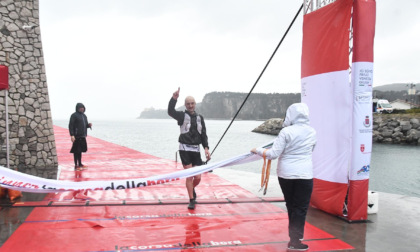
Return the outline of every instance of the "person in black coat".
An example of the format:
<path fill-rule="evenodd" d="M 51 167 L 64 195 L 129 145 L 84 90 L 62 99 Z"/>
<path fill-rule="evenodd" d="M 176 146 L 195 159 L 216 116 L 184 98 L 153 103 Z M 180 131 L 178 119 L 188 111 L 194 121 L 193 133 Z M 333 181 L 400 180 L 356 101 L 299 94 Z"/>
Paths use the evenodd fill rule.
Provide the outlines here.
<path fill-rule="evenodd" d="M 87 144 L 86 140 L 87 134 L 87 129 L 92 128 L 92 124 L 88 122 L 87 116 L 85 114 L 85 106 L 81 103 L 76 103 L 76 111 L 71 115 L 69 123 L 69 131 L 71 138 L 72 143 L 72 147 L 70 151 L 74 156 L 75 170 L 87 169 L 87 166 L 83 165 L 81 161 L 82 157 L 82 152 L 87 152 Z"/>
<path fill-rule="evenodd" d="M 168 105 L 168 115 L 177 120 L 177 123 L 180 128 L 181 133 L 178 140 L 179 144 L 179 153 L 183 167 L 186 169 L 193 167 L 202 165 L 200 150 L 200 145 L 203 146 L 207 161 L 211 159 L 209 149 L 208 140 L 204 118 L 195 111 L 196 103 L 194 98 L 190 96 L 185 97 L 185 103 L 186 111 L 176 111 L 175 108 L 179 95 L 180 89 L 179 89 L 173 93 Z M 190 201 L 187 209 L 195 210 L 195 201 L 197 196 L 194 188 L 201 182 L 201 175 L 197 175 L 192 177 L 188 177 L 186 180 L 186 187 Z"/>

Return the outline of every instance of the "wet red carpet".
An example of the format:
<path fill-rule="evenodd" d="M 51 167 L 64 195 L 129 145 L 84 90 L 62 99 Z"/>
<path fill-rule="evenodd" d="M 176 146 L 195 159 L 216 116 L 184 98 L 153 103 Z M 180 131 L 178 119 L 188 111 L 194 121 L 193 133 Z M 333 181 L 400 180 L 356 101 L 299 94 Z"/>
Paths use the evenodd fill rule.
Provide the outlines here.
<path fill-rule="evenodd" d="M 24 222 L 1 247 L 0 251 L 172 251 L 177 250 L 200 251 L 286 251 L 288 239 L 287 230 L 288 221 L 286 212 L 267 201 L 280 199 L 261 199 L 246 190 L 211 173 L 207 173 L 202 175 L 202 181 L 197 189 L 198 203 L 195 210 L 188 210 L 185 184 L 185 179 L 164 184 L 135 189 L 61 193 L 48 195 L 43 202 L 20 202 L 20 206 L 37 205 Z M 61 169 L 60 180 L 108 180 L 143 177 L 172 172 L 182 168 L 180 164 L 146 154 L 92 137 L 88 137 L 89 151 L 83 155 L 83 162 L 90 167 L 80 173 L 81 177 L 76 179 L 74 169 L 73 158 L 69 151 L 71 143 L 66 128 L 54 127 L 58 158 Z M 310 247 L 310 251 L 320 251 L 352 249 L 350 245 L 307 223 L 305 231 L 305 241 Z"/>

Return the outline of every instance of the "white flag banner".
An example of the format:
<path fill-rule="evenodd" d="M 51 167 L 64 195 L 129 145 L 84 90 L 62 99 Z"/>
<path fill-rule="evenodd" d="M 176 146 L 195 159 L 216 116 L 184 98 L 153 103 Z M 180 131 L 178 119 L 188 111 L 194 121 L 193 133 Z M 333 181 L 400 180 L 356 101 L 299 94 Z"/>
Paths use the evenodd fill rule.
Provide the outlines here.
<path fill-rule="evenodd" d="M 2 166 L 0 166 L 0 186 L 9 189 L 27 192 L 38 193 L 61 192 L 69 191 L 92 190 L 113 190 L 137 188 L 166 183 L 198 175 L 218 168 L 232 166 L 252 162 L 263 158 L 251 152 L 244 154 L 221 161 L 211 164 L 204 165 L 182 170 L 167 174 L 153 176 L 145 178 L 103 181 L 89 181 L 79 182 L 47 179 L 34 176 L 12 170 Z M 273 141 L 263 146 L 265 148 L 271 148 Z"/>

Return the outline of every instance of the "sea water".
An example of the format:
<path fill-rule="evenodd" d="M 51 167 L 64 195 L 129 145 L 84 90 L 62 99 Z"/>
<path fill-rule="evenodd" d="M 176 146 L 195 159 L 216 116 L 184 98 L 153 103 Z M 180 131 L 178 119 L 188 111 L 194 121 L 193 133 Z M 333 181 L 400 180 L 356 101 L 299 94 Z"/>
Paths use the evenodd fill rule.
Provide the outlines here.
<path fill-rule="evenodd" d="M 172 119 L 133 119 L 129 120 L 109 121 L 104 120 L 92 121 L 93 127 L 87 133 L 97 138 L 159 157 L 171 160 L 175 160 L 177 158 L 179 128 L 176 121 Z M 420 197 L 420 146 L 414 146 L 383 144 L 374 144 L 371 158 L 369 190 Z M 276 136 L 257 133 L 253 133 L 252 130 L 263 123 L 263 121 L 234 121 L 231 125 L 229 120 L 205 120 L 212 158 L 211 162 L 219 161 L 246 153 L 255 147 L 261 146 L 274 139 Z M 237 170 L 252 172 L 260 174 L 262 165 L 261 161 L 226 168 Z M 68 127 L 68 120 L 54 120 L 54 125 L 66 128 Z M 274 173 L 277 162 L 274 162 L 273 167 Z M 201 155 L 204 161 L 203 150 Z M 259 179 L 258 174 L 255 179 Z"/>

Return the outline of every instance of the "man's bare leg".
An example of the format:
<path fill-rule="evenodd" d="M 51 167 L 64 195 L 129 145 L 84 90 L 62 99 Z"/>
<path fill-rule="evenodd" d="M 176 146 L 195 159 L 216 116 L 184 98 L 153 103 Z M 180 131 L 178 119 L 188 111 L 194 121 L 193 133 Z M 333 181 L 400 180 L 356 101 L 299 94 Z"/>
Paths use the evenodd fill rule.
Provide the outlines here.
<path fill-rule="evenodd" d="M 189 198 L 189 199 L 193 199 L 193 192 L 194 188 L 193 184 L 194 178 L 192 177 L 190 177 L 186 179 L 186 186 Z"/>
<path fill-rule="evenodd" d="M 192 178 L 194 178 L 193 181 L 193 188 L 194 188 L 200 183 L 201 179 L 201 174 L 199 175 L 197 175 Z"/>
<path fill-rule="evenodd" d="M 195 187 L 200 183 L 201 179 L 201 175 L 196 175 L 195 177 L 194 175 L 193 184 L 193 196 L 194 200 L 196 200 L 196 196 Z"/>
<path fill-rule="evenodd" d="M 201 179 L 201 175 L 195 175 L 197 176 L 187 178 L 186 181 L 186 187 L 188 192 L 189 200 L 190 198 L 190 203 L 188 207 L 190 209 L 194 209 L 195 207 L 195 201 L 194 188 L 200 183 Z M 190 165 L 186 165 L 188 166 L 184 166 L 184 169 L 188 169 L 194 166 Z"/>
<path fill-rule="evenodd" d="M 193 199 L 193 194 L 194 184 L 193 180 L 195 179 L 193 177 L 189 177 L 187 178 L 186 179 L 186 186 L 189 198 L 189 199 Z M 184 169 L 188 169 L 193 167 L 192 164 L 188 164 L 190 165 L 186 165 L 185 164 Z"/>

